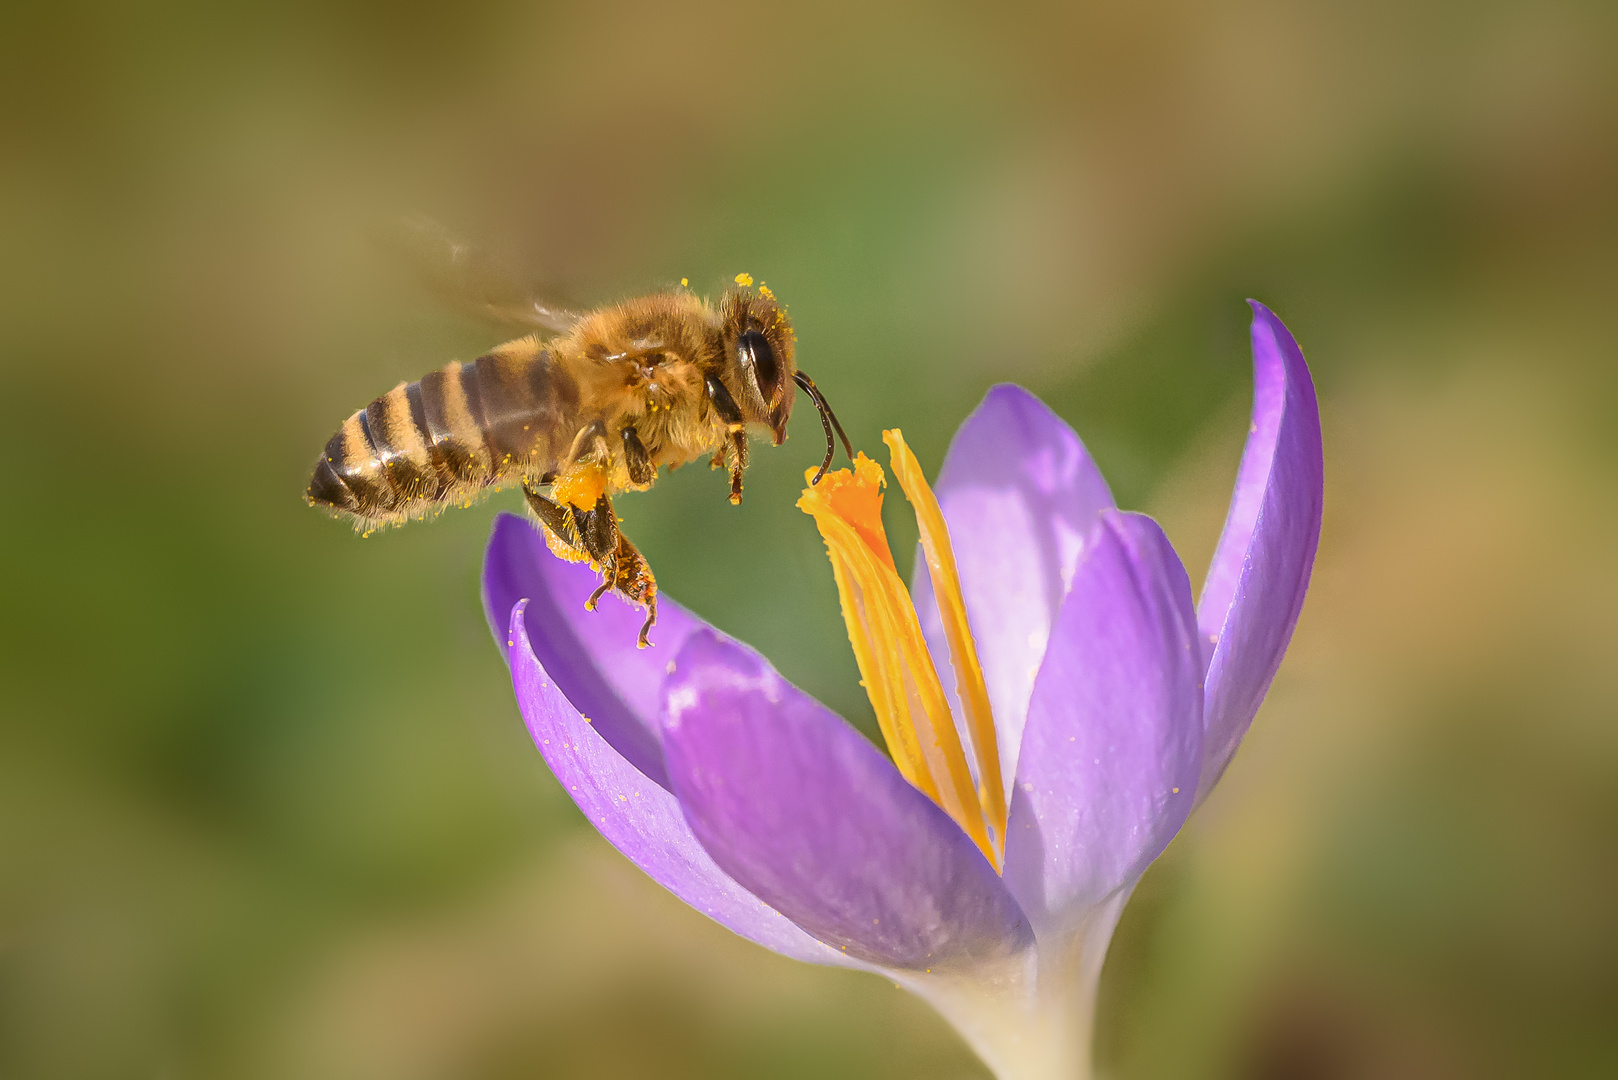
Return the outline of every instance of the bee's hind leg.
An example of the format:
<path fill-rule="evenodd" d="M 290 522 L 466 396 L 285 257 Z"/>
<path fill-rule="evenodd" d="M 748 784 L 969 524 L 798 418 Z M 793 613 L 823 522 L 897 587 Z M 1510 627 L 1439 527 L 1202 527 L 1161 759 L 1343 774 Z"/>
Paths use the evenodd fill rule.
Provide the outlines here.
<path fill-rule="evenodd" d="M 603 493 L 594 509 L 584 512 L 569 504 L 559 504 L 524 483 L 523 489 L 526 500 L 542 524 L 547 545 L 554 554 L 568 561 L 590 561 L 602 572 L 602 582 L 586 601 L 586 609 L 594 612 L 601 596 L 613 587 L 617 576 L 618 540 L 616 520 L 607 497 Z"/>
<path fill-rule="evenodd" d="M 595 610 L 600 599 L 607 591 L 616 591 L 632 602 L 644 606 L 647 616 L 638 634 L 637 648 L 650 646 L 648 635 L 657 619 L 657 591 L 655 578 L 647 562 L 630 540 L 619 529 L 610 501 L 605 494 L 601 495 L 593 509 L 584 512 L 571 505 L 560 505 L 524 484 L 524 495 L 545 528 L 548 543 L 559 556 L 579 561 L 590 559 L 601 570 L 602 580 L 586 602 L 586 610 Z"/>
<path fill-rule="evenodd" d="M 612 586 L 616 591 L 645 608 L 647 615 L 638 635 L 637 648 L 645 648 L 652 645 L 647 636 L 657 620 L 657 590 L 655 578 L 647 562 L 627 537 L 620 530 L 615 563 L 616 571 Z"/>
<path fill-rule="evenodd" d="M 583 545 L 568 508 L 556 503 L 524 482 L 523 492 L 528 505 L 540 522 L 548 547 L 555 555 L 568 561 L 583 561 L 591 557 Z"/>
<path fill-rule="evenodd" d="M 592 610 L 606 592 L 615 591 L 630 601 L 644 606 L 647 616 L 638 634 L 637 648 L 650 647 L 648 636 L 657 619 L 657 590 L 655 577 L 643 556 L 617 525 L 617 520 L 604 493 L 593 510 L 586 512 L 573 508 L 572 513 L 586 550 L 602 569 L 603 579 L 586 604 Z"/>
<path fill-rule="evenodd" d="M 586 610 L 595 610 L 600 597 L 615 586 L 618 574 L 619 533 L 616 517 L 608 497 L 604 492 L 598 498 L 593 509 L 585 511 L 573 506 L 567 507 L 582 549 L 602 572 L 602 582 L 586 602 Z"/>

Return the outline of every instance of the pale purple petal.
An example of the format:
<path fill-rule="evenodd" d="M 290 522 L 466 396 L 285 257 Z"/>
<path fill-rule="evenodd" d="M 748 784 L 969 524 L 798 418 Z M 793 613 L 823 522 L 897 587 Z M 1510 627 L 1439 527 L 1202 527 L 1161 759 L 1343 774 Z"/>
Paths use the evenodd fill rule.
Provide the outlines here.
<path fill-rule="evenodd" d="M 1311 376 L 1301 351 L 1281 321 L 1261 303 L 1250 301 L 1254 311 L 1251 336 L 1254 365 L 1254 403 L 1251 425 L 1227 519 L 1199 601 L 1199 626 L 1208 655 L 1205 710 L 1206 750 L 1198 797 L 1204 797 L 1225 769 L 1257 711 L 1278 668 L 1302 607 L 1319 539 L 1323 502 L 1323 458 L 1319 413 Z"/>
<path fill-rule="evenodd" d="M 1042 933 L 1064 930 L 1109 895 L 1134 883 L 1174 836 L 1191 810 L 1201 761 L 1201 658 L 1187 573 L 1161 530 L 1149 517 L 1110 510 L 1102 515 L 1052 631 L 1050 646 L 1032 695 L 1008 828 L 1005 880 Z"/>
<path fill-rule="evenodd" d="M 758 654 L 707 629 L 690 637 L 666 686 L 664 745 L 671 783 L 698 838 L 724 871 L 814 936 L 874 964 L 907 969 L 948 967 L 1008 954 L 1029 944 L 1029 926 L 986 858 L 944 811 L 901 777 L 895 766 L 855 729 L 781 678 Z"/>
<path fill-rule="evenodd" d="M 656 724 L 665 669 L 687 637 L 704 623 L 667 597 L 659 597 L 659 619 L 651 635 L 655 648 L 637 649 L 636 642 L 644 613 L 612 594 L 604 596 L 596 612 L 585 611 L 584 604 L 600 578 L 587 564 L 563 561 L 550 553 L 536 526 L 516 516 L 502 514 L 495 519 L 483 567 L 484 609 L 492 631 L 503 643 L 510 613 L 517 600 L 528 599 L 527 630 L 536 656 L 556 679 L 564 695 L 620 754 L 658 784 L 667 786 Z"/>
<path fill-rule="evenodd" d="M 949 529 L 971 627 L 995 719 L 1004 784 L 1009 794 L 1036 672 L 1085 541 L 1099 514 L 1114 505 L 1108 486 L 1078 436 L 1042 402 L 1018 386 L 996 385 L 955 435 L 934 489 Z M 930 650 L 954 706 L 954 684 L 936 604 L 924 561 L 917 559 L 912 592 Z"/>
<path fill-rule="evenodd" d="M 720 870 L 690 830 L 675 798 L 620 756 L 574 708 L 532 650 L 521 602 L 512 611 L 506 644 L 517 701 L 531 735 L 549 767 L 591 824 L 615 847 L 652 878 L 694 908 L 742 936 L 784 955 L 813 962 L 849 965 L 846 956 L 811 937 Z"/>

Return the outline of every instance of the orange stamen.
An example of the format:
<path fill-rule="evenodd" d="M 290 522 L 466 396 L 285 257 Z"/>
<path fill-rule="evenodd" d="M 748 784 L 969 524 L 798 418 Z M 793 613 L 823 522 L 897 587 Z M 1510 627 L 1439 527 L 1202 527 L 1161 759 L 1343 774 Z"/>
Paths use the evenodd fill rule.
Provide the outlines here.
<path fill-rule="evenodd" d="M 890 451 L 893 470 L 906 497 L 915 511 L 921 542 L 956 677 L 957 696 L 963 709 L 978 768 L 979 798 L 990 829 L 999 839 L 1005 836 L 1007 811 L 992 711 L 970 627 L 946 524 L 931 488 L 898 429 L 883 431 L 883 438 Z"/>
<path fill-rule="evenodd" d="M 948 812 L 998 869 L 1004 834 L 1004 807 L 992 720 L 965 618 L 946 530 L 925 481 L 916 486 L 919 470 L 896 432 L 895 465 L 905 492 L 915 505 L 950 644 L 960 694 L 974 744 L 986 744 L 989 756 L 977 751 L 981 788 L 973 785 L 970 768 L 909 595 L 897 573 L 881 519 L 883 470 L 861 452 L 852 469 L 833 472 L 807 487 L 796 505 L 814 518 L 827 547 L 850 641 L 882 733 L 900 773 Z"/>

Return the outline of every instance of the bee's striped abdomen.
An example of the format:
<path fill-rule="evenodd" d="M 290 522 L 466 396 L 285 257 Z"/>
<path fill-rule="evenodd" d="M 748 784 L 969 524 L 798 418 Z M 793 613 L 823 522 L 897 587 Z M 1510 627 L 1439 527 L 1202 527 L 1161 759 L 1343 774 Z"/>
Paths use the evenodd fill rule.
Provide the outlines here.
<path fill-rule="evenodd" d="M 415 383 L 401 384 L 353 415 L 330 440 L 313 473 L 306 496 L 309 501 L 358 518 L 365 524 L 397 523 L 432 511 L 447 502 L 467 500 L 483 489 L 524 475 L 548 472 L 573 435 L 566 424 L 578 408 L 578 390 L 533 339 L 521 339 L 469 364 L 452 363 Z"/>
<path fill-rule="evenodd" d="M 426 376 L 417 385 L 423 408 L 424 423 L 435 458 L 451 484 L 478 484 L 491 474 L 488 449 L 483 437 L 483 415 L 475 365 L 465 367 L 457 362 Z"/>

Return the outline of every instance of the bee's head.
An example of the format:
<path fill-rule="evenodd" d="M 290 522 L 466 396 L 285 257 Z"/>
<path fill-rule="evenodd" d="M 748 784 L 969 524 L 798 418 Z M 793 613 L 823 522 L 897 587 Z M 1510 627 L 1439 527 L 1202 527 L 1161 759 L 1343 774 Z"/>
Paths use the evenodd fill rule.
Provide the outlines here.
<path fill-rule="evenodd" d="M 722 299 L 720 313 L 725 352 L 726 382 L 746 420 L 769 426 L 775 446 L 783 443 L 795 393 L 794 333 L 785 310 L 766 286 L 760 285 L 756 294 L 749 288 L 730 290 Z M 751 284 L 751 279 L 741 274 L 737 282 Z"/>

